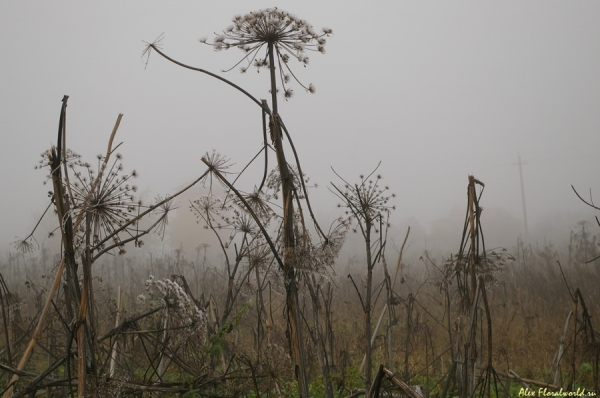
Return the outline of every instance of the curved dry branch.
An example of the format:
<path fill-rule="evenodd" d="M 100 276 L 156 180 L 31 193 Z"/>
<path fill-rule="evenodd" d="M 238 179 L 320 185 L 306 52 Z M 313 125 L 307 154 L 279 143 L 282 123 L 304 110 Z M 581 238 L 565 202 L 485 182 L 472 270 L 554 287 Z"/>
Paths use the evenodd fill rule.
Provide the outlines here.
<path fill-rule="evenodd" d="M 592 201 L 592 203 L 591 203 L 582 198 L 582 197 L 577 191 L 574 187 L 575 186 L 571 185 L 572 188 L 575 193 L 580 200 L 587 205 L 597 210 L 600 210 L 600 207 L 595 206 Z"/>
<path fill-rule="evenodd" d="M 221 81 L 229 85 L 243 93 L 260 107 L 263 108 L 261 102 L 245 90 L 240 87 L 227 79 L 221 77 L 213 73 L 200 68 L 193 67 L 182 63 L 168 56 L 158 49 L 154 43 L 150 43 L 147 47 L 145 52 L 150 48 L 154 49 L 155 51 L 166 59 L 184 68 L 204 73 Z"/>
<path fill-rule="evenodd" d="M 99 251 L 92 259 L 92 263 L 96 261 L 100 257 L 107 252 L 118 247 L 120 247 L 132 241 L 135 241 L 151 232 L 155 227 L 163 221 L 162 217 L 156 221 L 148 228 L 144 230 L 139 231 L 135 234 L 124 240 L 119 240 L 118 242 L 111 245 Z"/>
<path fill-rule="evenodd" d="M 359 289 L 356 284 L 351 274 L 349 274 L 348 277 L 351 281 L 356 291 L 360 301 L 363 311 L 367 310 L 366 309 L 362 296 Z"/>
<path fill-rule="evenodd" d="M 117 229 L 107 236 L 93 247 L 92 251 L 96 250 L 103 245 L 114 236 L 118 234 L 157 208 L 161 206 L 165 203 L 171 200 L 180 195 L 192 187 L 200 181 L 206 177 L 206 176 L 211 170 L 207 170 L 198 178 L 175 194 L 167 197 L 161 201 L 151 206 L 145 211 L 141 213 L 136 217 L 123 224 L 120 228 Z"/>
<path fill-rule="evenodd" d="M 33 235 L 37 229 L 41 222 L 44 217 L 53 203 L 53 199 L 51 199 L 51 200 L 47 207 L 32 230 L 26 237 L 21 240 L 18 241 L 21 242 L 26 242 L 31 236 L 35 241 L 35 237 L 33 237 Z"/>

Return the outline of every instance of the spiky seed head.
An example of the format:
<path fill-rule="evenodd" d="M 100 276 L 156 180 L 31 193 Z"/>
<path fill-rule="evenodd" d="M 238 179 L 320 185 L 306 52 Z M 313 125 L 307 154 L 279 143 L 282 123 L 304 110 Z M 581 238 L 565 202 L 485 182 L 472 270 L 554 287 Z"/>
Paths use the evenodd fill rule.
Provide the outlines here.
<path fill-rule="evenodd" d="M 268 8 L 243 15 L 237 15 L 232 18 L 233 25 L 230 25 L 214 38 L 212 43 L 208 43 L 205 38 L 198 39 L 202 43 L 212 45 L 216 51 L 226 50 L 235 47 L 240 49 L 246 54 L 239 62 L 227 71 L 231 70 L 243 62 L 247 62 L 248 66 L 253 65 L 259 70 L 266 67 L 279 67 L 282 71 L 286 69 L 290 72 L 289 61 L 292 56 L 306 67 L 309 63 L 309 58 L 304 52 L 309 51 L 325 53 L 326 37 L 334 33 L 328 28 L 323 28 L 321 32 L 317 32 L 309 23 L 283 10 L 276 8 Z M 312 93 L 314 90 L 302 84 L 293 73 L 290 73 L 298 83 L 306 90 Z M 285 95 L 289 92 L 285 88 L 284 73 L 280 73 Z M 275 58 L 275 65 L 268 65 L 269 54 Z M 257 55 L 264 49 L 264 58 Z M 268 53 L 270 47 L 273 47 L 273 54 Z M 242 72 L 246 72 L 246 68 L 242 68 Z"/>

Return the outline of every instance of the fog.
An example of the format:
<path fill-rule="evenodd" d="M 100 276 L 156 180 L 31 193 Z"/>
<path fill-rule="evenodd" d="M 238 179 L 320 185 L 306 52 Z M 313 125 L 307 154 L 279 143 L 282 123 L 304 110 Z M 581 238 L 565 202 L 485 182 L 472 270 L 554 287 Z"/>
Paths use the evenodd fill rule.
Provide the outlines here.
<path fill-rule="evenodd" d="M 443 255 L 458 250 L 466 206 L 467 176 L 471 174 L 484 183 L 482 225 L 487 245 L 510 247 L 525 236 L 517 159 L 521 155 L 530 241 L 566 242 L 579 220 L 594 221 L 594 213 L 575 196 L 571 184 L 586 198 L 600 198 L 598 183 L 600 107 L 600 2 L 514 1 L 495 3 L 456 1 L 446 3 L 385 1 L 372 6 L 359 1 L 331 2 L 304 1 L 300 3 L 284 2 L 278 6 L 310 22 L 315 28 L 330 27 L 335 33 L 328 39 L 326 55 L 312 54 L 309 66 L 291 65 L 301 82 L 317 86 L 314 96 L 295 84 L 293 98 L 281 102 L 280 112 L 293 137 L 305 172 L 318 187 L 310 191 L 316 215 L 326 226 L 338 216 L 337 199 L 327 187 L 340 181 L 333 170 L 351 182 L 379 167 L 384 183 L 396 194 L 389 238 L 398 248 L 409 225 L 412 230 L 408 246 L 417 254 L 427 248 Z M 83 3 L 71 1 L 35 2 L 1 2 L 0 7 L 0 84 L 1 172 L 0 251 L 14 250 L 13 241 L 27 236 L 48 204 L 47 170 L 34 170 L 40 154 L 55 142 L 62 96 L 70 95 L 67 120 L 68 146 L 91 161 L 104 150 L 118 113 L 125 114 L 117 136 L 126 169 L 139 171 L 139 196 L 146 200 L 174 192 L 200 175 L 205 168 L 199 157 L 214 149 L 230 158 L 237 172 L 262 148 L 261 115 L 249 100 L 216 79 L 175 66 L 154 53 L 149 60 L 141 57 L 144 45 L 164 33 L 163 52 L 184 63 L 218 73 L 241 59 L 238 50 L 217 52 L 197 40 L 227 28 L 233 16 L 274 5 L 265 1 L 191 2 L 170 3 L 150 1 Z M 207 192 L 199 186 L 182 199 L 166 237 L 153 243 L 169 250 L 181 247 L 192 257 L 201 243 L 213 244 L 208 234 L 189 217 L 188 200 Z M 251 69 L 244 75 L 236 71 L 221 74 L 260 98 L 269 98 L 267 75 Z M 35 235 L 41 245 L 56 221 L 49 215 Z M 257 165 L 243 181 L 248 191 L 260 181 L 261 174 Z"/>

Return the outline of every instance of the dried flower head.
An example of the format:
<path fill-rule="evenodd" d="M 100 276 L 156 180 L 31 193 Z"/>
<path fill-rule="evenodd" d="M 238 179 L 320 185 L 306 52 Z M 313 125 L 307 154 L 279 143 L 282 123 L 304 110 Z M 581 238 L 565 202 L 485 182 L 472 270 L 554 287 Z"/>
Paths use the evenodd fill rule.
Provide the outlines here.
<path fill-rule="evenodd" d="M 307 184 L 309 183 L 309 178 L 304 174 L 301 176 L 297 166 L 288 166 L 288 170 L 290 174 L 292 181 L 293 187 L 297 194 L 299 199 L 304 199 L 304 196 L 302 187 L 302 183 Z M 266 181 L 266 187 L 272 191 L 272 195 L 274 199 L 278 199 L 278 194 L 281 190 L 282 184 L 282 178 L 278 168 L 274 168 L 269 174 Z"/>
<path fill-rule="evenodd" d="M 456 305 L 463 311 L 469 311 L 472 304 L 467 285 L 464 280 L 469 277 L 471 268 L 470 259 L 468 255 L 468 247 L 464 252 L 453 255 L 446 261 L 443 268 L 442 277 L 446 283 L 454 279 L 457 281 L 456 294 L 460 297 Z M 503 248 L 497 248 L 487 251 L 476 256 L 477 261 L 475 269 L 478 277 L 483 277 L 483 282 L 487 287 L 496 286 L 498 282 L 497 274 L 503 271 L 507 263 L 515 261 L 514 257 Z"/>
<path fill-rule="evenodd" d="M 270 202 L 272 196 L 262 191 L 255 190 L 251 193 L 244 195 L 245 200 L 253 211 L 261 221 L 263 225 L 267 225 L 275 214 Z M 244 208 L 243 204 L 240 202 L 236 202 L 240 208 Z"/>
<path fill-rule="evenodd" d="M 229 173 L 229 169 L 231 166 L 229 159 L 214 150 L 211 152 L 206 152 L 205 154 L 201 159 L 204 164 L 208 167 L 210 173 L 206 174 L 202 181 L 205 186 L 208 181 L 211 194 L 212 193 L 213 179 L 213 175 L 217 175 L 219 174 L 224 175 Z M 216 180 L 222 183 L 218 176 Z"/>
<path fill-rule="evenodd" d="M 344 183 L 343 188 L 332 183 L 333 191 L 343 202 L 338 207 L 347 209 L 346 214 L 346 219 L 348 223 L 354 222 L 358 223 L 359 228 L 363 234 L 369 229 L 373 228 L 377 234 L 379 231 L 378 226 L 389 227 L 388 221 L 391 211 L 395 210 L 395 206 L 388 204 L 389 200 L 396 195 L 389 193 L 389 188 L 386 186 L 382 188 L 379 184 L 382 178 L 381 175 L 377 175 L 375 179 L 371 179 L 372 174 L 368 176 L 360 175 L 360 184 L 350 184 L 342 179 Z"/>
<path fill-rule="evenodd" d="M 235 47 L 241 49 L 246 55 L 228 71 L 243 63 L 247 64 L 240 69 L 244 72 L 252 65 L 258 69 L 274 67 L 279 68 L 279 75 L 286 99 L 292 96 L 292 91 L 285 87 L 291 76 L 308 92 L 314 92 L 314 85 L 304 86 L 289 68 L 289 59 L 294 58 L 305 67 L 309 64 L 309 58 L 306 54 L 307 51 L 325 53 L 326 37 L 334 33 L 330 28 L 324 28 L 318 33 L 308 22 L 275 7 L 252 12 L 242 16 L 238 15 L 233 18 L 233 25 L 228 26 L 223 32 L 215 37 L 212 43 L 208 43 L 204 37 L 199 42 L 212 45 L 216 51 L 225 50 Z M 274 54 L 268 54 L 271 48 Z M 260 52 L 265 47 L 265 53 Z M 275 65 L 270 65 L 272 59 Z"/>
<path fill-rule="evenodd" d="M 156 208 L 156 213 L 159 218 L 156 225 L 156 230 L 161 239 L 164 239 L 165 232 L 169 222 L 169 213 L 174 210 L 178 208 L 178 204 L 174 200 L 167 195 L 164 198 L 159 195 L 155 200 L 157 204 L 164 201 L 161 205 Z M 137 244 L 140 242 L 136 242 L 136 246 Z"/>
<path fill-rule="evenodd" d="M 169 279 L 158 280 L 151 276 L 145 283 L 147 291 L 152 298 L 166 307 L 166 315 L 171 320 L 170 324 L 174 329 L 183 328 L 183 333 L 178 332 L 176 340 L 182 341 L 193 334 L 199 334 L 201 341 L 205 339 L 207 326 L 206 317 L 203 311 L 198 308 L 194 302 L 179 284 Z"/>
<path fill-rule="evenodd" d="M 235 210 L 232 219 L 232 224 L 234 229 L 234 233 L 241 233 L 246 234 L 251 236 L 256 234 L 258 230 L 256 223 L 252 216 L 246 212 L 238 210 Z"/>
<path fill-rule="evenodd" d="M 267 269 L 269 264 L 273 263 L 273 253 L 263 237 L 259 236 L 251 242 L 248 249 L 248 253 L 247 258 L 248 262 L 248 266 L 253 267 L 257 267 L 263 270 Z"/>
<path fill-rule="evenodd" d="M 51 148 L 47 150 L 40 154 L 40 159 L 38 163 L 33 169 L 44 169 L 48 168 L 51 169 L 53 152 L 56 152 L 56 147 L 52 146 Z M 61 161 L 66 164 L 71 165 L 75 163 L 81 163 L 81 155 L 78 154 L 67 148 Z M 47 180 L 43 182 L 45 184 L 51 179 L 51 175 L 54 170 L 50 170 L 50 174 L 47 175 Z"/>
<path fill-rule="evenodd" d="M 98 155 L 98 166 L 96 170 L 88 163 L 77 160 L 69 164 L 74 173 L 74 178 L 71 184 L 75 212 L 86 211 L 91 218 L 91 225 L 93 237 L 92 242 L 95 245 L 109 236 L 117 245 L 121 240 L 118 234 L 114 234 L 115 231 L 135 217 L 139 207 L 133 195 L 138 188 L 134 185 L 130 185 L 131 179 L 138 175 L 134 170 L 131 174 L 123 174 L 122 156 L 117 154 L 112 165 L 105 165 L 103 155 Z M 94 180 L 101 174 L 101 181 L 93 187 Z M 134 230 L 126 229 L 123 233 L 132 236 Z"/>
<path fill-rule="evenodd" d="M 230 166 L 229 159 L 214 150 L 210 153 L 206 153 L 202 158 L 205 163 L 211 170 L 215 170 L 221 173 L 225 174 Z"/>
<path fill-rule="evenodd" d="M 345 206 L 352 210 L 358 210 L 364 216 L 369 216 L 373 218 L 380 214 L 389 212 L 394 207 L 387 204 L 392 195 L 393 194 L 389 194 L 386 188 L 380 189 L 377 183 L 373 183 L 372 181 L 365 182 L 363 181 L 360 185 L 356 185 L 345 191 L 343 195 L 345 202 L 346 200 Z"/>
<path fill-rule="evenodd" d="M 18 238 L 13 242 L 13 246 L 19 251 L 23 253 L 27 253 L 35 251 L 34 250 L 33 237 L 28 238 L 30 239 L 22 239 Z"/>
<path fill-rule="evenodd" d="M 205 229 L 220 229 L 225 225 L 229 225 L 230 222 L 228 218 L 229 213 L 232 208 L 231 204 L 226 204 L 219 198 L 208 194 L 207 196 L 203 196 L 191 202 L 190 209 L 196 216 L 198 224 L 202 219 Z"/>

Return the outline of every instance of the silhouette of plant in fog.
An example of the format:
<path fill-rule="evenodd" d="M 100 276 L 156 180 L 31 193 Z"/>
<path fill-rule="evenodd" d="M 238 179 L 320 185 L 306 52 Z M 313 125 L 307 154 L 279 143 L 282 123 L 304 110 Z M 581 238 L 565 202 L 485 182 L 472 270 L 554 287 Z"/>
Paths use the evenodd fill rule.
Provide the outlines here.
<path fill-rule="evenodd" d="M 116 154 L 115 159 L 107 170 L 102 170 L 104 156 L 98 155 L 98 167 L 96 171 L 89 163 L 78 160 L 68 165 L 73 171 L 74 180 L 70 186 L 72 193 L 73 211 L 78 212 L 85 209 L 91 217 L 93 236 L 92 244 L 97 245 L 108 236 L 112 235 L 114 243 L 118 244 L 121 240 L 119 234 L 111 235 L 114 230 L 124 225 L 137 215 L 142 201 L 136 201 L 133 194 L 137 191 L 137 185 L 130 185 L 131 180 L 137 178 L 137 173 L 134 169 L 130 174 L 123 174 L 122 155 Z M 135 224 L 123 231 L 130 237 L 135 234 Z M 92 184 L 98 174 L 102 174 L 102 181 L 94 186 Z M 98 249 L 102 249 L 104 244 L 98 246 Z"/>
<path fill-rule="evenodd" d="M 264 170 L 261 182 L 251 193 L 245 192 L 236 186 L 236 182 L 247 166 L 232 180 L 226 159 L 214 152 L 201 158 L 209 169 L 211 182 L 215 179 L 225 187 L 227 195 L 224 205 L 232 197 L 239 211 L 237 217 L 246 230 L 241 245 L 248 249 L 251 242 L 263 241 L 269 248 L 283 278 L 286 293 L 287 333 L 301 396 L 308 396 L 308 381 L 302 332 L 303 327 L 298 294 L 298 286 L 304 270 L 324 272 L 324 265 L 330 265 L 339 250 L 344 235 L 343 228 L 335 228 L 327 237 L 316 221 L 308 197 L 306 182 L 297 153 L 288 130 L 279 114 L 277 105 L 278 81 L 286 99 L 292 96 L 293 90 L 287 86 L 292 78 L 309 92 L 314 92 L 314 86 L 302 84 L 291 70 L 289 63 L 292 56 L 305 66 L 309 63 L 308 51 L 325 52 L 326 37 L 333 32 L 329 29 L 324 29 L 319 34 L 307 22 L 276 8 L 269 8 L 233 18 L 233 24 L 216 37 L 211 44 L 216 51 L 238 47 L 245 55 L 230 70 L 242 64 L 242 73 L 252 65 L 259 69 L 266 68 L 269 72 L 271 100 L 271 109 L 266 100 L 259 100 L 237 85 L 208 71 L 183 64 L 165 55 L 158 46 L 161 39 L 148 44 L 143 54 L 149 56 L 152 49 L 179 66 L 210 75 L 237 89 L 260 107 L 262 120 L 263 146 L 259 153 L 264 152 Z M 234 280 L 242 258 L 248 253 L 236 247 L 235 260 L 230 262 L 225 251 L 229 245 L 219 238 L 226 259 L 229 282 L 226 309 L 235 301 Z M 303 205 L 308 211 L 321 242 L 314 245 L 305 222 Z M 201 209 L 202 203 L 196 203 L 196 213 L 217 233 L 213 220 Z M 295 169 L 288 164 L 283 144 L 284 133 L 295 160 Z M 268 158 L 270 150 L 274 150 L 278 168 L 269 176 Z M 259 230 L 250 232 L 248 221 L 251 216 Z M 270 199 L 280 199 L 280 206 L 273 206 Z M 233 226 L 232 222 L 220 216 L 225 225 Z M 270 134 L 271 146 L 267 141 Z M 279 221 L 277 226 L 272 220 Z M 209 45 L 205 39 L 200 40 Z"/>
<path fill-rule="evenodd" d="M 150 229 L 156 231 L 162 238 L 168 222 L 169 213 L 176 208 L 174 201 L 168 196 L 157 196 L 154 204 L 146 205 L 134 196 L 138 188 L 132 181 L 138 177 L 137 171 L 133 170 L 129 173 L 124 172 L 122 154 L 116 153 L 111 164 L 106 164 L 104 155 L 97 155 L 97 164 L 95 168 L 88 162 L 84 161 L 80 155 L 69 149 L 65 153 L 64 163 L 71 172 L 71 177 L 65 177 L 65 188 L 69 195 L 69 200 L 71 208 L 69 214 L 73 214 L 77 218 L 80 212 L 90 218 L 89 231 L 82 223 L 76 231 L 77 237 L 75 244 L 79 249 L 88 232 L 91 236 L 90 243 L 92 252 L 104 250 L 107 246 L 107 242 L 112 241 L 110 246 L 119 248 L 119 254 L 125 254 L 124 240 L 133 241 L 136 247 L 141 247 L 144 243 L 139 237 L 150 231 L 142 231 L 139 221 L 141 212 L 151 210 L 156 219 Z M 43 153 L 40 161 L 36 169 L 51 167 L 49 159 L 54 148 Z"/>
<path fill-rule="evenodd" d="M 293 90 L 286 86 L 292 78 L 308 92 L 314 93 L 315 89 L 311 83 L 307 86 L 301 83 L 289 67 L 290 58 L 294 58 L 306 67 L 309 63 L 308 51 L 325 53 L 326 37 L 333 33 L 330 28 L 323 28 L 318 34 L 308 22 L 277 8 L 269 8 L 242 15 L 238 15 L 233 18 L 233 24 L 226 28 L 222 34 L 216 36 L 212 43 L 208 43 L 205 37 L 199 41 L 212 45 L 216 51 L 238 48 L 245 53 L 244 57 L 232 67 L 228 71 L 242 64 L 241 72 L 245 73 L 249 67 L 254 66 L 259 70 L 263 68 L 268 69 L 273 66 L 279 69 L 279 79 L 283 88 L 285 98 L 290 98 L 293 94 Z M 275 65 L 271 65 L 273 61 Z"/>
<path fill-rule="evenodd" d="M 158 217 L 158 220 L 155 224 L 155 229 L 157 233 L 162 239 L 164 238 L 166 229 L 169 223 L 169 215 L 172 211 L 177 209 L 178 206 L 174 199 L 169 195 L 164 196 L 158 195 L 155 197 L 154 215 Z M 136 246 L 141 247 L 144 243 L 138 239 L 136 242 Z"/>
<path fill-rule="evenodd" d="M 364 235 L 372 228 L 375 233 L 379 233 L 381 226 L 385 223 L 386 225 L 391 211 L 395 209 L 395 205 L 388 205 L 390 199 L 395 197 L 395 194 L 391 193 L 388 186 L 381 187 L 380 182 L 383 177 L 379 174 L 374 176 L 374 172 L 368 176 L 360 175 L 360 183 L 353 184 L 349 183 L 341 178 L 344 183 L 343 186 L 338 186 L 333 183 L 334 193 L 343 201 L 337 206 L 345 209 L 346 221 L 352 225 L 354 225 L 353 232 L 358 232 L 358 229 Z"/>
<path fill-rule="evenodd" d="M 100 330 L 94 287 L 93 265 L 105 253 L 117 249 L 119 254 L 125 254 L 125 244 L 132 242 L 138 247 L 142 245 L 141 237 L 157 229 L 162 234 L 168 221 L 168 214 L 175 206 L 173 199 L 197 183 L 206 179 L 208 171 L 186 186 L 172 196 L 158 197 L 154 204 L 143 206 L 133 195 L 137 188 L 131 182 L 138 174 L 134 171 L 128 175 L 123 172 L 122 157 L 118 154 L 109 162 L 114 151 L 120 144 L 113 148 L 113 143 L 123 114 L 119 115 L 109 139 L 106 154 L 97 156 L 97 169 L 66 147 L 66 113 L 68 96 L 63 96 L 58 132 L 57 144 L 42 154 L 42 159 L 36 168 L 49 169 L 53 190 L 49 192 L 50 202 L 49 209 L 53 204 L 60 230 L 62 255 L 44 305 L 40 310 L 38 321 L 30 342 L 22 353 L 17 369 L 21 370 L 27 365 L 48 318 L 58 287 L 62 285 L 64 304 L 61 309 L 54 305 L 62 319 L 72 319 L 71 323 L 65 326 L 70 338 L 67 352 L 76 346 L 77 358 L 76 373 L 71 373 L 70 359 L 66 358 L 65 374 L 69 385 L 73 383 L 71 375 L 77 374 L 77 396 L 97 395 L 94 390 L 108 384 L 98 378 L 110 361 L 110 376 L 114 375 L 116 343 L 108 350 L 103 349 L 97 334 Z M 199 322 L 189 320 L 200 315 L 189 298 L 185 303 L 186 294 L 177 296 L 182 300 L 170 302 L 165 299 L 166 305 L 174 305 L 179 310 L 186 310 L 186 306 L 196 309 L 196 314 L 177 313 L 178 320 L 182 320 L 182 327 L 192 326 L 196 335 L 199 330 L 196 326 Z M 170 327 L 165 315 L 159 378 L 171 360 L 164 360 L 164 353 L 168 348 L 165 330 Z M 15 387 L 19 388 L 20 371 L 13 372 L 9 386 L 4 393 L 5 397 L 12 395 Z M 32 245 L 33 231 L 27 238 L 20 240 L 20 245 Z M 139 224 L 153 214 L 158 215 L 157 219 Z M 26 387 L 36 391 L 38 382 Z M 146 315 L 154 314 L 159 308 L 150 310 Z M 177 285 L 178 294 L 184 291 Z"/>
<path fill-rule="evenodd" d="M 353 278 L 349 275 L 359 297 L 365 320 L 364 326 L 365 330 L 365 361 L 366 371 L 365 386 L 367 391 L 370 387 L 372 378 L 372 349 L 371 342 L 372 330 L 371 323 L 373 307 L 373 270 L 376 264 L 382 260 L 384 253 L 390 214 L 396 207 L 389 204 L 390 199 L 395 197 L 395 194 L 389 192 L 389 187 L 380 185 L 382 178 L 381 174 L 375 174 L 378 167 L 367 176 L 361 175 L 359 183 L 349 183 L 338 175 L 344 184 L 340 186 L 332 184 L 332 192 L 338 196 L 342 201 L 338 206 L 345 209 L 345 216 L 341 220 L 343 224 L 351 228 L 355 232 L 360 231 L 365 243 L 367 277 L 362 290 L 356 285 Z"/>
<path fill-rule="evenodd" d="M 301 84 L 289 65 L 292 57 L 306 67 L 309 62 L 308 51 L 325 53 L 326 36 L 332 33 L 329 28 L 317 33 L 307 22 L 275 7 L 234 18 L 234 25 L 216 37 L 212 44 L 216 50 L 237 47 L 245 53 L 236 66 L 244 64 L 243 71 L 252 66 L 268 69 L 272 102 L 257 99 L 236 85 L 211 73 L 184 65 L 165 56 L 157 46 L 162 36 L 143 51 L 149 57 L 151 48 L 179 65 L 216 77 L 242 92 L 261 108 L 263 144 L 259 152 L 265 155 L 263 179 L 252 189 L 240 190 L 238 180 L 248 166 L 237 173 L 232 172 L 227 158 L 214 151 L 201 158 L 209 170 L 172 196 L 158 196 L 153 204 L 145 205 L 135 198 L 136 186 L 131 183 L 136 173 L 124 174 L 121 155 L 114 155 L 113 143 L 122 115 L 118 118 L 109 140 L 106 155 L 99 155 L 97 168 L 82 160 L 66 146 L 66 113 L 68 96 L 64 96 L 59 122 L 57 145 L 46 153 L 41 166 L 49 166 L 53 190 L 51 197 L 57 215 L 63 255 L 32 339 L 12 377 L 4 396 L 12 395 L 15 387 L 25 394 L 44 388 L 35 381 L 23 391 L 16 383 L 33 350 L 60 286 L 64 295 L 65 328 L 70 337 L 65 366 L 66 384 L 77 382 L 77 396 L 96 395 L 98 389 L 132 381 L 131 391 L 163 392 L 181 394 L 205 388 L 226 389 L 235 372 L 251 374 L 257 397 L 261 394 L 256 380 L 265 377 L 278 387 L 278 377 L 296 377 L 300 396 L 309 397 L 306 339 L 302 335 L 306 327 L 298 291 L 306 276 L 316 272 L 322 279 L 338 254 L 345 235 L 347 223 L 342 222 L 325 234 L 317 223 L 309 202 L 307 184 L 292 138 L 277 109 L 278 85 L 287 100 L 294 93 L 288 85 L 293 79 L 310 93 L 315 86 Z M 160 280 L 149 278 L 146 285 L 156 307 L 135 316 L 135 320 L 121 320 L 121 294 L 114 328 L 102 334 L 94 290 L 94 265 L 101 256 L 112 250 L 124 255 L 126 243 L 144 244 L 139 238 L 153 230 L 163 236 L 170 211 L 176 208 L 174 198 L 199 182 L 209 185 L 209 195 L 190 203 L 192 210 L 217 237 L 223 253 L 227 283 L 224 309 L 218 311 L 213 298 L 195 300 L 183 274 Z M 238 348 L 227 342 L 224 336 L 238 326 L 249 305 L 236 303 L 236 298 L 247 293 L 255 297 L 258 322 L 253 357 L 246 361 L 248 353 L 227 352 Z M 285 289 L 284 315 L 278 324 L 274 320 L 270 286 L 280 283 Z M 272 330 L 282 326 L 290 349 L 289 355 L 271 339 Z M 155 384 L 178 373 L 187 380 L 177 390 Z M 137 322 L 159 313 L 162 324 L 151 328 L 139 327 Z M 126 347 L 125 329 L 137 329 L 137 347 Z M 215 200 L 212 190 L 213 182 L 221 184 L 227 193 L 223 200 Z M 277 168 L 269 174 L 268 156 L 275 152 Z M 23 251 L 30 250 L 31 235 L 17 243 Z M 261 367 L 261 354 L 271 364 L 268 374 Z M 293 167 L 286 161 L 285 150 L 291 151 L 295 161 Z M 209 349 L 200 344 L 210 329 Z M 307 227 L 304 214 L 309 214 L 314 225 Z M 220 359 L 223 373 L 216 372 L 215 362 Z M 200 309 L 206 302 L 210 320 Z M 268 286 L 269 301 L 262 297 Z M 142 221 L 152 215 L 157 216 L 153 221 Z M 317 241 L 312 241 L 311 232 L 317 234 Z M 71 348 L 76 349 L 75 365 Z"/>

